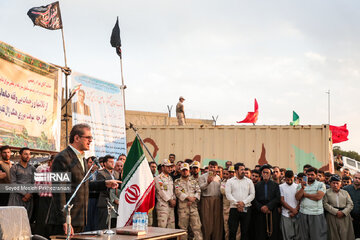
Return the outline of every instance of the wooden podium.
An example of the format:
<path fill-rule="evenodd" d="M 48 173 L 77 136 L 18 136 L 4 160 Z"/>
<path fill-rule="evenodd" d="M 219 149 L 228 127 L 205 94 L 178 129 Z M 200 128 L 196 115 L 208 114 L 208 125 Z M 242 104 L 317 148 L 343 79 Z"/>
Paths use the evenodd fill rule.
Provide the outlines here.
<path fill-rule="evenodd" d="M 183 236 L 187 234 L 185 230 L 179 229 L 173 229 L 154 227 L 148 227 L 148 232 L 144 235 L 137 236 L 129 235 L 122 235 L 118 234 L 112 235 L 106 235 L 104 234 L 99 236 L 93 235 L 78 235 L 76 234 L 74 235 L 69 239 L 84 240 L 100 239 L 105 240 L 124 240 L 147 239 L 158 240 L 165 239 L 176 238 L 180 240 L 181 236 Z M 51 236 L 51 239 L 66 239 L 66 236 L 56 235 L 55 236 Z M 127 226 L 120 229 L 124 230 L 131 230 L 133 226 Z M 116 232 L 116 228 L 114 228 L 113 231 Z"/>

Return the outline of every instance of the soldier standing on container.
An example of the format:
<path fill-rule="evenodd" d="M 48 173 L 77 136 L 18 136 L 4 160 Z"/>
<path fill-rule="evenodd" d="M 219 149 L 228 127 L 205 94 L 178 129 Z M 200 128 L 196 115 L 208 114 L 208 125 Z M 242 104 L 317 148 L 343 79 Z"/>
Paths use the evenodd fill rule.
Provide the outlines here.
<path fill-rule="evenodd" d="M 176 114 L 179 126 L 180 125 L 185 125 L 185 118 L 184 107 L 183 103 L 185 100 L 181 95 L 179 98 L 179 101 L 176 106 Z"/>
<path fill-rule="evenodd" d="M 169 159 L 165 159 L 163 164 L 164 168 L 163 172 L 159 175 L 155 177 L 155 181 L 156 197 L 157 201 L 156 206 L 157 213 L 158 227 L 167 228 L 175 228 L 174 208 L 176 205 L 176 197 L 174 193 L 173 181 L 169 174 L 171 170 L 173 165 Z"/>
<path fill-rule="evenodd" d="M 179 201 L 178 211 L 179 221 L 179 227 L 184 230 L 187 230 L 190 222 L 191 228 L 194 235 L 194 240 L 202 240 L 201 225 L 197 204 L 200 200 L 200 196 L 201 192 L 198 182 L 194 179 L 190 179 L 189 167 L 189 163 L 183 163 L 181 167 L 181 178 L 176 179 L 174 184 L 175 186 L 175 193 Z M 186 240 L 188 236 L 182 236 L 182 240 Z"/>
<path fill-rule="evenodd" d="M 200 213 L 202 225 L 203 237 L 206 240 L 217 240 L 222 239 L 223 233 L 223 226 L 222 207 L 220 187 L 221 181 L 220 177 L 216 173 L 218 166 L 217 161 L 210 161 L 209 163 L 208 172 L 200 176 L 199 183 L 201 190 Z"/>

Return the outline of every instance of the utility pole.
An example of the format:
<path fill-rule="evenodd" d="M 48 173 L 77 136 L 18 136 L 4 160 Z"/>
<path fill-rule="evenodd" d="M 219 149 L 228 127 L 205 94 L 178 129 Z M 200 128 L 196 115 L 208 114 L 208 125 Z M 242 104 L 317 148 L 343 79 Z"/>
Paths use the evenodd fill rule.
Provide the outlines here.
<path fill-rule="evenodd" d="M 326 92 L 324 93 L 328 94 L 328 123 L 330 126 L 330 89 Z"/>

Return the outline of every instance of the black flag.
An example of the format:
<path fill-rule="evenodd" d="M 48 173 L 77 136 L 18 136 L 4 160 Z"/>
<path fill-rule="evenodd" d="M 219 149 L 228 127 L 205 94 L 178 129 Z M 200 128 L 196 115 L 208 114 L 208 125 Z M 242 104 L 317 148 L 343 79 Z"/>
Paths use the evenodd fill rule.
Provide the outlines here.
<path fill-rule="evenodd" d="M 121 49 L 120 28 L 119 27 L 118 17 L 117 16 L 117 20 L 115 25 L 112 31 L 111 38 L 110 40 L 111 46 L 116 48 L 116 53 L 120 56 L 118 57 L 122 58 Z"/>
<path fill-rule="evenodd" d="M 27 14 L 33 22 L 34 24 L 42 27 L 48 29 L 53 30 L 62 29 L 62 23 L 60 10 L 59 6 L 59 2 L 55 2 L 48 5 L 39 7 L 34 7 L 30 9 L 27 13 Z"/>

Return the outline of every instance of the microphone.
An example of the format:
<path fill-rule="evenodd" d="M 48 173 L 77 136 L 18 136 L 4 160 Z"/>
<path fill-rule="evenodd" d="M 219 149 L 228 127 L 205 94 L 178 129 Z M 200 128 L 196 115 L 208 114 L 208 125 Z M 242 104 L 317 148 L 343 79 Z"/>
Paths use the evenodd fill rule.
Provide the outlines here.
<path fill-rule="evenodd" d="M 98 231 L 81 232 L 83 233 L 76 233 L 76 235 L 92 235 L 101 236 L 103 234 L 101 230 L 97 230 Z"/>
<path fill-rule="evenodd" d="M 36 235 L 31 235 L 31 239 L 34 240 L 46 240 L 48 239 L 42 236 L 38 235 L 34 234 Z"/>
<path fill-rule="evenodd" d="M 102 167 L 99 162 L 97 158 L 96 158 L 94 159 L 93 160 L 93 164 L 95 164 L 100 170 Z"/>
<path fill-rule="evenodd" d="M 106 198 L 107 204 L 107 206 L 117 215 L 115 216 L 119 216 L 118 212 L 116 211 L 114 207 L 110 202 L 109 198 Z"/>

